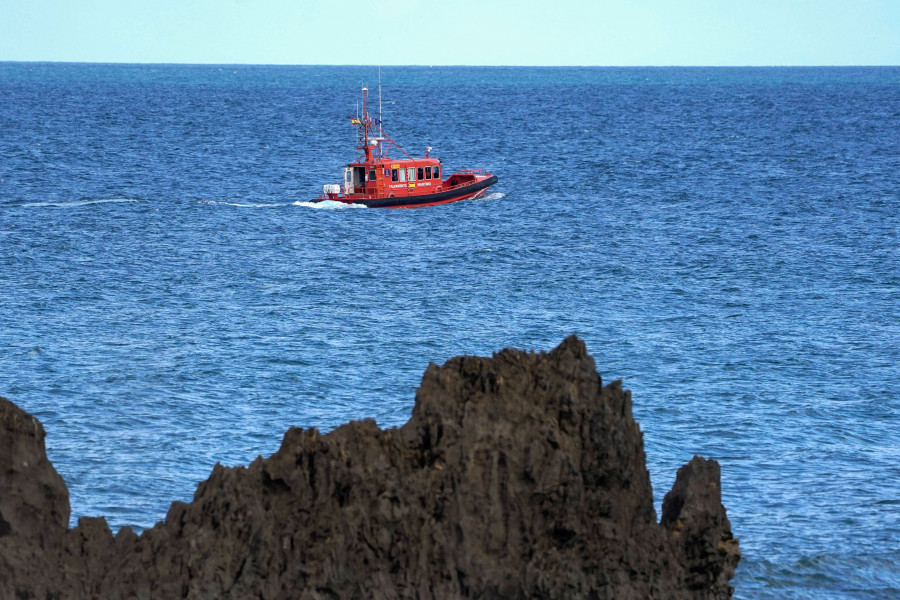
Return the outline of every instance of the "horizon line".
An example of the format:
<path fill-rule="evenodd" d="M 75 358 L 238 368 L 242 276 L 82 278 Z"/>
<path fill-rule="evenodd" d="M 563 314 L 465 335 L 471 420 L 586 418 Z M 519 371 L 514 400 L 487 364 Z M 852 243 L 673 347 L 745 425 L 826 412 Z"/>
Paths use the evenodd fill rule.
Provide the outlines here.
<path fill-rule="evenodd" d="M 192 62 L 188 61 L 164 62 L 93 61 L 43 60 L 12 60 L 0 59 L 0 64 L 118 65 L 127 66 L 186 66 L 255 67 L 384 67 L 392 68 L 405 67 L 433 68 L 437 67 L 504 68 L 673 68 L 819 68 L 898 68 L 900 64 L 744 64 L 740 65 L 654 64 L 631 65 L 627 64 L 596 65 L 574 64 L 544 65 L 504 64 L 394 64 L 308 63 L 261 63 L 239 62 Z"/>

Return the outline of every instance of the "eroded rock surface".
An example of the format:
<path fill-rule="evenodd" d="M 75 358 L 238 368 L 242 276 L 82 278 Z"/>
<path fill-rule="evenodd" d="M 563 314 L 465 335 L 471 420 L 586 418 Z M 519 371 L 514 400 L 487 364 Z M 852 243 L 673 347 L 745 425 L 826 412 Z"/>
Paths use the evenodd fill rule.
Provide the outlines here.
<path fill-rule="evenodd" d="M 82 518 L 74 529 L 66 529 L 69 512 L 67 488 L 46 458 L 41 423 L 9 402 L 0 398 L 0 598 L 618 598 L 727 598 L 740 553 L 721 502 L 719 464 L 696 457 L 679 471 L 675 485 L 664 501 L 662 522 L 657 524 L 640 431 L 632 416 L 630 394 L 617 382 L 604 386 L 582 341 L 572 336 L 549 354 L 504 350 L 489 358 L 459 357 L 425 371 L 410 421 L 400 428 L 381 430 L 371 421 L 352 422 L 326 434 L 291 427 L 277 453 L 241 468 L 216 467 L 189 504 L 174 502 L 164 522 L 138 535 L 125 527 L 114 537 L 102 518 Z"/>

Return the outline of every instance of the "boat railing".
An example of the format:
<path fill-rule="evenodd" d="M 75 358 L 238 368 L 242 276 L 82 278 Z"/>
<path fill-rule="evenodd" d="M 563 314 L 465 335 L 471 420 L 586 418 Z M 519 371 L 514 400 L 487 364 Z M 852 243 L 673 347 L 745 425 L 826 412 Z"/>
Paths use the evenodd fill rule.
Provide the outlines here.
<path fill-rule="evenodd" d="M 463 187 L 471 185 L 476 182 L 469 180 L 457 184 L 452 186 L 445 187 L 442 191 L 449 191 L 457 189 Z"/>
<path fill-rule="evenodd" d="M 486 169 L 476 168 L 470 169 L 462 169 L 457 171 L 450 176 L 451 180 L 454 175 L 483 176 L 488 176 L 489 174 Z M 470 180 L 466 180 L 451 186 L 445 187 L 443 191 L 448 191 L 472 185 L 476 181 Z"/>

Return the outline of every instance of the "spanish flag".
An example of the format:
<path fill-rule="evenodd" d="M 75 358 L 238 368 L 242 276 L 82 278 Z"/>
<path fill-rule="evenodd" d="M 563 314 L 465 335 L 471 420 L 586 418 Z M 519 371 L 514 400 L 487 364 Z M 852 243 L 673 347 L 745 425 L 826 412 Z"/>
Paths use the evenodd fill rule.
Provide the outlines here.
<path fill-rule="evenodd" d="M 351 117 L 351 124 L 355 125 L 359 125 L 361 124 L 360 119 Z"/>

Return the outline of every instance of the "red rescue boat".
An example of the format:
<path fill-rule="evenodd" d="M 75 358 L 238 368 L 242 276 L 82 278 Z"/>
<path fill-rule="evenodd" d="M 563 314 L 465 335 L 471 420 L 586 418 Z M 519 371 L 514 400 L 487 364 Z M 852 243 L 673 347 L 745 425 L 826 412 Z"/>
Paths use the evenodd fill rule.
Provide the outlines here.
<path fill-rule="evenodd" d="M 475 198 L 483 195 L 490 186 L 497 182 L 497 177 L 484 169 L 465 169 L 457 171 L 443 179 L 444 171 L 440 160 L 428 156 L 431 149 L 426 150 L 425 158 L 412 158 L 383 131 L 381 119 L 372 119 L 367 110 L 367 88 L 363 87 L 363 115 L 351 119 L 351 123 L 359 127 L 359 133 L 357 149 L 363 151 L 354 162 L 350 163 L 344 168 L 343 185 L 335 184 L 324 185 L 322 195 L 315 202 L 331 200 L 351 204 L 360 204 L 374 208 L 407 208 L 428 206 Z M 388 156 L 392 148 L 399 150 L 406 158 L 393 159 Z"/>

